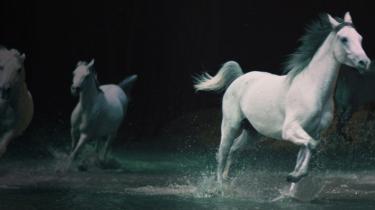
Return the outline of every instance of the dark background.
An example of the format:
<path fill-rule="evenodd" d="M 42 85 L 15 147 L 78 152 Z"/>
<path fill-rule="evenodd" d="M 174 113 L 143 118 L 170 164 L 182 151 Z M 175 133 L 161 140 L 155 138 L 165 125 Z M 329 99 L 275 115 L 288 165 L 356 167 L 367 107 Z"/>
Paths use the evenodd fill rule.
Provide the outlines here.
<path fill-rule="evenodd" d="M 16 48 L 27 55 L 26 62 L 27 82 L 35 103 L 35 115 L 29 131 L 30 135 L 46 132 L 53 136 L 39 141 L 52 141 L 59 138 L 59 129 L 68 135 L 70 113 L 78 100 L 70 95 L 71 74 L 77 61 L 95 58 L 99 81 L 103 84 L 108 83 L 117 83 L 130 74 L 139 74 L 139 80 L 132 92 L 132 102 L 126 122 L 120 133 L 121 142 L 136 141 L 143 142 L 152 141 L 152 137 L 157 136 L 162 127 L 182 115 L 212 108 L 220 108 L 221 96 L 207 93 L 195 93 L 192 87 L 192 75 L 204 71 L 215 73 L 225 61 L 232 59 L 238 61 L 245 70 L 264 70 L 280 74 L 282 64 L 288 54 L 292 53 L 298 45 L 297 39 L 304 33 L 305 26 L 317 17 L 319 13 L 328 12 L 333 15 L 342 17 L 346 11 L 350 11 L 357 29 L 364 37 L 363 45 L 369 57 L 374 58 L 375 34 L 374 26 L 375 14 L 369 1 L 329 1 L 321 0 L 293 2 L 289 1 L 251 0 L 205 0 L 187 1 L 165 0 L 156 1 L 152 0 L 94 1 L 87 2 L 73 1 L 34 1 L 2 0 L 0 4 L 0 43 L 10 48 Z"/>

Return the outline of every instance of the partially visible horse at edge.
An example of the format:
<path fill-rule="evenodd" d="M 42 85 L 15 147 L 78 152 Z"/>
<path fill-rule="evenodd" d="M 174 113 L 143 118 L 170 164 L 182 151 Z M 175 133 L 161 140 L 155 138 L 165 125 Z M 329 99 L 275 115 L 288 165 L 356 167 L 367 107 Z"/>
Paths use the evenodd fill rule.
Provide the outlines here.
<path fill-rule="evenodd" d="M 336 131 L 339 136 L 344 137 L 347 141 L 349 137 L 345 132 L 345 128 L 347 124 L 353 115 L 353 113 L 359 110 L 363 106 L 370 103 L 375 102 L 375 95 L 371 90 L 375 90 L 375 74 L 373 73 L 364 75 L 359 73 L 348 67 L 346 67 L 341 70 L 337 81 L 337 85 L 335 93 L 335 103 L 336 107 L 337 121 Z M 372 61 L 370 68 L 372 73 L 374 71 L 375 67 Z"/>
<path fill-rule="evenodd" d="M 219 149 L 217 155 L 217 179 L 220 185 L 228 178 L 229 170 L 233 160 L 233 156 L 239 151 L 248 140 L 255 140 L 259 134 L 275 139 L 289 141 L 300 146 L 294 171 L 287 175 L 287 181 L 292 182 L 291 189 L 302 178 L 307 175 L 309 162 L 312 154 L 319 142 L 320 134 L 330 126 L 334 115 L 334 92 L 341 63 L 356 68 L 362 73 L 368 71 L 371 62 L 362 47 L 362 38 L 353 25 L 351 16 L 348 11 L 343 19 L 333 18 L 328 14 L 320 16 L 319 20 L 309 26 L 306 33 L 301 39 L 301 45 L 289 59 L 285 69 L 286 75 L 280 76 L 265 72 L 254 71 L 244 74 L 239 64 L 233 61 L 226 62 L 214 77 L 206 73 L 196 78 L 194 87 L 198 91 L 225 91 L 222 102 L 222 109 L 223 115 L 221 127 L 221 137 Z"/>
<path fill-rule="evenodd" d="M 125 79 L 117 85 L 112 84 L 102 85 L 100 87 L 94 67 L 94 59 L 89 63 L 79 61 L 73 73 L 73 81 L 71 87 L 71 91 L 73 95 L 79 95 L 79 101 L 72 113 L 71 118 L 71 127 L 72 151 L 66 164 L 63 170 L 67 170 L 70 166 L 80 148 L 89 140 L 95 140 L 99 141 L 100 138 L 106 138 L 105 144 L 101 151 L 97 147 L 97 151 L 101 160 L 106 160 L 109 150 L 110 145 L 116 136 L 118 130 L 126 114 L 128 106 L 130 92 L 134 84 L 138 77 L 137 75 L 132 75 Z"/>
<path fill-rule="evenodd" d="M 0 45 L 0 157 L 5 153 L 8 145 L 13 139 L 21 135 L 29 125 L 32 119 L 34 110 L 33 100 L 28 88 L 25 80 L 26 76 L 24 65 L 25 58 L 26 58 L 25 54 L 21 54 L 15 49 L 8 49 Z"/>

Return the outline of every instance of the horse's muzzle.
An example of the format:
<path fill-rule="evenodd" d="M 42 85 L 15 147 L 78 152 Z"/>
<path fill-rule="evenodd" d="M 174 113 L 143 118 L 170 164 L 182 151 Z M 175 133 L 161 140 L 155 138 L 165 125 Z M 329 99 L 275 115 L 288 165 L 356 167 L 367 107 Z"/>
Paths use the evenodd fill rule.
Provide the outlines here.
<path fill-rule="evenodd" d="M 366 58 L 364 59 L 358 60 L 357 64 L 356 62 L 356 67 L 360 74 L 363 74 L 370 73 L 375 70 L 373 70 L 373 65 L 370 59 Z"/>

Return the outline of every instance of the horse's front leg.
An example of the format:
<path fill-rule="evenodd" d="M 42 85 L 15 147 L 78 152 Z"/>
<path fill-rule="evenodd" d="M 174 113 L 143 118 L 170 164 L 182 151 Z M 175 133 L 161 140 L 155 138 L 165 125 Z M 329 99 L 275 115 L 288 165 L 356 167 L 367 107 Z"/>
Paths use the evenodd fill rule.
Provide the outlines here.
<path fill-rule="evenodd" d="M 71 141 L 72 139 L 71 147 L 71 151 L 74 151 L 75 147 L 77 142 L 80 137 L 80 133 L 76 128 L 72 127 L 71 130 Z"/>
<path fill-rule="evenodd" d="M 9 130 L 11 131 L 8 131 L 4 134 L 0 140 L 1 140 L 0 143 L 0 157 L 2 157 L 2 155 L 6 152 L 7 148 L 8 145 L 13 138 L 15 138 L 16 134 L 17 133 L 13 130 Z"/>
<path fill-rule="evenodd" d="M 312 138 L 302 127 L 298 122 L 291 122 L 293 123 L 286 124 L 283 129 L 283 133 L 282 136 L 284 140 L 288 140 L 297 145 L 301 146 L 297 159 L 297 163 L 295 168 L 293 172 L 288 175 L 287 181 L 292 182 L 297 182 L 303 177 L 307 175 L 309 162 L 311 158 L 311 150 L 315 149 L 319 142 Z"/>
<path fill-rule="evenodd" d="M 288 174 L 287 179 L 288 182 L 298 182 L 300 179 L 308 174 L 308 168 L 309 162 L 311 158 L 311 151 L 309 148 L 305 147 L 301 147 L 298 153 L 296 166 L 295 167 L 294 171 Z"/>
<path fill-rule="evenodd" d="M 89 138 L 87 134 L 81 134 L 81 135 L 76 146 L 69 156 L 68 159 L 64 165 L 62 169 L 62 173 L 63 172 L 67 171 L 70 167 L 74 159 L 77 154 L 77 153 L 82 146 Z"/>

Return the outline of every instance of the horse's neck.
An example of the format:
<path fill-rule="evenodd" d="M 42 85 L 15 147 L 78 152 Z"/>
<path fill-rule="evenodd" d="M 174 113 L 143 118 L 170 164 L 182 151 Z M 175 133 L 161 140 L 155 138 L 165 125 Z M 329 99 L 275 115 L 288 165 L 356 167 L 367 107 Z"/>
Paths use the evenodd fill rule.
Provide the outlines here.
<path fill-rule="evenodd" d="M 96 99 L 100 93 L 98 89 L 97 85 L 94 79 L 92 77 L 88 82 L 87 87 L 86 87 L 81 91 L 80 96 L 80 102 L 83 108 L 89 110 L 93 107 L 94 107 Z"/>
<path fill-rule="evenodd" d="M 316 93 L 322 98 L 333 97 L 334 92 L 337 80 L 339 73 L 340 64 L 334 56 L 332 47 L 331 46 L 333 41 L 334 35 L 332 32 L 326 39 L 322 45 L 315 54 L 308 66 L 301 73 L 301 79 L 305 79 L 309 81 L 309 82 L 305 84 L 309 84 L 309 88 L 315 88 L 317 89 Z"/>

